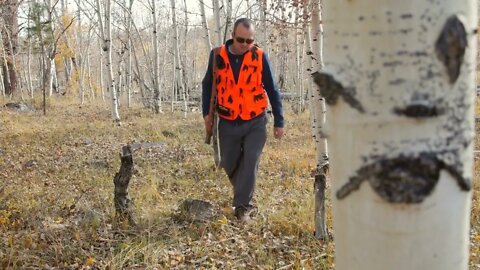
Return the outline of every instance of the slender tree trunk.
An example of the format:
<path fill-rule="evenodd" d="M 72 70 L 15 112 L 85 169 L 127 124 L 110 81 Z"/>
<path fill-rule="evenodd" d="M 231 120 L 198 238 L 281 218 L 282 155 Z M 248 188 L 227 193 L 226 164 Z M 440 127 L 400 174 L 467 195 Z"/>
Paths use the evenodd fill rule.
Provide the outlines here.
<path fill-rule="evenodd" d="M 101 90 L 102 100 L 104 103 L 105 101 L 105 87 L 104 72 L 104 63 L 103 65 L 104 54 L 102 45 L 100 43 L 100 50 L 99 69 L 99 82 Z"/>
<path fill-rule="evenodd" d="M 182 73 L 184 85 L 185 95 L 185 101 L 187 104 L 189 99 L 190 93 L 190 78 L 189 74 L 192 74 L 192 72 L 189 72 L 189 67 L 187 63 L 187 55 L 189 54 L 188 47 L 188 28 L 189 22 L 188 17 L 187 0 L 184 0 L 184 20 L 185 26 L 184 30 L 183 49 L 182 58 L 181 56 L 183 70 L 182 68 Z"/>
<path fill-rule="evenodd" d="M 27 36 L 27 61 L 26 65 L 27 69 L 27 85 L 28 89 L 31 99 L 33 99 L 33 90 L 31 72 L 31 56 L 32 52 L 31 45 L 31 37 L 29 33 Z M 30 30 L 30 19 L 27 19 L 27 26 Z M 31 13 L 31 8 L 29 5 L 29 16 L 28 14 L 29 18 Z"/>
<path fill-rule="evenodd" d="M 6 95 L 4 85 L 2 81 L 0 81 L 0 92 L 4 98 L 5 97 L 5 93 Z M 3 70 L 4 69 L 0 68 L 0 80 L 3 80 Z M 1 47 L 1 43 L 0 45 Z"/>
<path fill-rule="evenodd" d="M 202 23 L 202 25 L 205 31 L 205 35 L 204 39 L 209 53 L 212 49 L 212 45 L 210 37 L 210 32 L 206 18 L 205 11 L 205 9 L 204 0 L 200 0 L 199 3 L 201 15 Z"/>
<path fill-rule="evenodd" d="M 127 107 L 130 108 L 131 106 L 132 83 L 132 44 L 131 33 L 132 19 L 130 15 L 133 7 L 134 0 L 130 0 L 129 3 L 129 11 L 127 15 L 126 13 L 126 22 L 127 28 L 126 26 L 128 38 L 127 45 L 127 54 L 128 52 L 127 59 L 126 76 L 127 98 Z"/>
<path fill-rule="evenodd" d="M 154 68 L 153 66 L 154 74 L 153 78 L 154 98 L 154 105 L 155 113 L 159 113 L 162 112 L 161 105 L 160 89 L 159 80 L 159 61 L 158 38 L 158 29 L 156 9 L 156 0 L 152 0 L 152 7 L 153 29 L 153 38 L 152 43 L 153 41 L 154 55 Z"/>
<path fill-rule="evenodd" d="M 220 46 L 222 43 L 222 33 L 221 28 L 222 28 L 220 16 L 220 9 L 219 0 L 212 0 L 213 6 L 213 10 L 215 21 L 216 27 L 215 25 L 216 43 L 214 46 Z"/>
<path fill-rule="evenodd" d="M 99 26 L 103 43 L 102 48 L 105 53 L 105 60 L 107 75 L 107 79 L 109 87 L 111 98 L 111 105 L 112 117 L 114 121 L 118 124 L 120 124 L 120 117 L 118 109 L 118 103 L 112 66 L 112 55 L 111 51 L 112 47 L 111 40 L 111 0 L 105 0 L 105 29 L 104 27 L 102 18 L 101 13 L 101 9 L 100 0 L 96 0 L 97 8 L 97 13 L 99 22 Z"/>
<path fill-rule="evenodd" d="M 2 63 L 3 75 L 3 82 L 6 95 L 12 95 L 16 92 L 17 84 L 17 74 L 15 66 L 15 56 L 17 52 L 18 46 L 18 5 L 20 4 L 19 0 L 4 0 L 0 7 L 0 14 L 3 18 L 3 27 L 0 26 L 0 33 L 2 36 L 3 45 L 5 53 L 5 59 L 6 61 Z"/>
<path fill-rule="evenodd" d="M 332 187 L 333 219 L 335 242 L 335 269 L 340 270 L 349 269 L 364 270 L 396 270 L 404 269 L 467 270 L 469 259 L 469 237 L 473 171 L 475 74 L 476 56 L 477 2 L 472 0 L 420 1 L 325 1 L 325 70 L 313 76 L 327 102 L 329 110 Z"/>
<path fill-rule="evenodd" d="M 82 22 L 81 15 L 82 11 L 81 10 L 80 1 L 77 1 L 77 5 L 78 11 L 77 9 L 78 25 L 78 34 L 77 32 L 78 40 L 78 47 L 77 49 L 78 53 L 76 58 L 80 67 L 77 69 L 78 73 L 79 91 L 81 104 L 84 104 L 85 100 L 84 77 L 84 63 L 83 65 L 84 59 L 84 54 L 82 53 L 83 41 L 83 37 Z"/>
<path fill-rule="evenodd" d="M 232 4 L 232 0 L 226 0 L 226 7 L 227 5 L 226 14 L 226 18 L 225 29 L 224 33 L 223 42 L 224 42 L 228 39 L 230 32 L 231 34 L 232 19 L 232 13 L 233 9 Z"/>
<path fill-rule="evenodd" d="M 261 31 L 260 36 L 261 38 L 260 43 L 264 51 L 268 54 L 270 54 L 268 43 L 267 28 L 267 20 L 266 16 L 267 12 L 267 0 L 260 0 L 260 14 L 262 29 L 262 33 Z"/>
<path fill-rule="evenodd" d="M 300 16 L 299 9 L 300 8 L 296 7 L 295 8 L 294 35 L 295 65 L 294 74 L 295 82 L 294 86 L 295 86 L 296 93 L 298 97 L 298 100 L 296 100 L 294 105 L 296 113 L 300 113 L 302 109 L 301 106 L 301 98 L 302 100 L 301 91 L 301 85 L 303 80 L 300 76 L 301 63 L 300 65 L 301 58 L 300 53 L 301 55 L 300 43 L 299 39 L 300 39 L 299 33 L 298 32 Z"/>
<path fill-rule="evenodd" d="M 91 67 L 90 55 L 87 51 L 87 67 L 88 85 L 89 87 L 91 100 L 93 100 L 97 97 L 95 97 L 95 93 L 94 88 L 92 84 Z"/>
<path fill-rule="evenodd" d="M 176 18 L 175 4 L 175 0 L 171 0 L 172 12 L 172 18 L 174 34 L 173 43 L 175 57 L 176 63 L 176 69 L 178 70 L 179 87 L 184 89 L 179 89 L 179 90 L 182 95 L 184 103 L 184 116 L 186 119 L 187 115 L 187 107 L 186 90 L 183 83 L 183 79 L 182 72 L 183 70 L 180 59 L 180 55 L 178 43 L 178 28 Z"/>
<path fill-rule="evenodd" d="M 325 193 L 328 168 L 329 164 L 327 142 L 324 130 L 326 119 L 326 107 L 325 100 L 317 89 L 310 90 L 310 109 L 312 129 L 316 147 L 317 168 L 316 168 L 314 188 L 315 192 L 315 236 L 319 239 L 328 240 L 328 232 L 326 223 L 325 204 Z M 310 74 L 314 70 L 323 70 L 322 40 L 323 39 L 320 15 L 320 0 L 311 0 L 312 19 L 311 26 L 311 31 L 313 34 L 313 40 L 308 29 L 305 30 L 307 35 L 307 60 Z M 313 88 L 312 83 L 309 88 Z"/>
<path fill-rule="evenodd" d="M 172 83 L 171 104 L 171 108 L 172 114 L 174 111 L 174 104 L 176 100 L 176 96 L 177 78 L 177 63 L 175 53 L 173 55 L 173 62 L 172 60 L 173 65 L 172 70 L 173 68 L 172 77 Z"/>

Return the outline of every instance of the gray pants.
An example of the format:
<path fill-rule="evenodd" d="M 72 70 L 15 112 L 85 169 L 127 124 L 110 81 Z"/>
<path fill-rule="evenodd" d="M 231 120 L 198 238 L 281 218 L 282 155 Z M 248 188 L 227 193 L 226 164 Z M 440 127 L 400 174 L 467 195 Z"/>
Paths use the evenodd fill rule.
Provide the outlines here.
<path fill-rule="evenodd" d="M 223 167 L 229 178 L 234 190 L 233 203 L 233 207 L 242 206 L 250 206 L 255 187 L 257 172 L 261 154 L 266 141 L 266 124 L 267 120 L 265 115 L 261 115 L 249 121 L 239 124 L 233 121 L 224 120 L 220 118 L 219 127 L 219 137 L 221 161 L 220 166 Z"/>

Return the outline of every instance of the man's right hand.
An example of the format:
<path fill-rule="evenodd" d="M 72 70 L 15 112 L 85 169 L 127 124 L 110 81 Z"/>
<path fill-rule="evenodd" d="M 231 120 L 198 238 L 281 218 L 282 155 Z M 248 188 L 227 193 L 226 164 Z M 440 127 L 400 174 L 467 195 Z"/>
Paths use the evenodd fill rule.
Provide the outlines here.
<path fill-rule="evenodd" d="M 211 115 L 206 115 L 204 118 L 205 129 L 207 134 L 210 135 L 214 132 L 212 130 L 213 128 L 213 121 Z"/>

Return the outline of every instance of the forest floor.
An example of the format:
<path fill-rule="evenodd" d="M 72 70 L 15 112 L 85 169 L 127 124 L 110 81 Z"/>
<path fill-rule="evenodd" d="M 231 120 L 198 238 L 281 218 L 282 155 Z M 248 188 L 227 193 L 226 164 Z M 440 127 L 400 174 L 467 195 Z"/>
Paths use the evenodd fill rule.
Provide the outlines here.
<path fill-rule="evenodd" d="M 53 98 L 46 117 L 39 111 L 32 113 L 19 113 L 0 108 L 0 268 L 37 269 L 61 268 L 70 269 L 312 269 L 333 269 L 334 243 L 318 241 L 314 236 L 313 215 L 314 211 L 313 174 L 315 166 L 315 154 L 307 112 L 295 115 L 287 110 L 287 134 L 282 140 L 274 140 L 270 122 L 268 138 L 260 166 L 255 199 L 259 212 L 252 223 L 245 225 L 237 224 L 230 206 L 232 194 L 231 187 L 224 173 L 213 169 L 210 147 L 204 143 L 203 122 L 199 113 L 191 114 L 185 120 L 182 113 L 166 113 L 158 115 L 141 108 L 121 108 L 122 127 L 114 127 L 107 104 L 73 105 Z M 113 189 L 113 178 L 120 166 L 119 155 L 122 145 L 137 142 L 163 142 L 162 147 L 138 150 L 134 153 L 135 171 L 128 193 L 134 199 L 137 227 L 130 228 L 114 222 Z M 220 209 L 220 216 L 207 223 L 180 222 L 174 218 L 179 204 L 186 198 L 210 201 Z M 472 215 L 471 269 L 480 269 L 480 184 L 476 178 Z M 327 210 L 327 224 L 331 228 L 331 214 Z"/>

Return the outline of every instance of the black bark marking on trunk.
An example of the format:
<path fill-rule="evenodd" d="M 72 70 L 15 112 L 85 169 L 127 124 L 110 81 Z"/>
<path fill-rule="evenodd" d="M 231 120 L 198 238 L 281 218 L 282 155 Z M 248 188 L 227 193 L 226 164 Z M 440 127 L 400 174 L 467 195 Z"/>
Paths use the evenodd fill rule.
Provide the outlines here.
<path fill-rule="evenodd" d="M 439 108 L 436 104 L 433 104 L 428 101 L 415 101 L 403 108 L 394 108 L 394 113 L 398 115 L 402 115 L 407 117 L 416 118 L 420 118 L 437 117 L 445 113 L 445 111 L 443 108 Z"/>
<path fill-rule="evenodd" d="M 326 103 L 330 105 L 334 105 L 337 103 L 339 96 L 342 96 L 345 101 L 353 108 L 357 110 L 361 113 L 366 113 L 362 105 L 355 97 L 355 88 L 344 88 L 341 83 L 335 80 L 332 75 L 326 73 L 318 72 L 318 71 L 312 74 L 314 81 L 319 88 L 321 96 L 325 98 Z"/>
<path fill-rule="evenodd" d="M 447 75 L 448 75 L 450 84 L 454 84 L 460 75 L 460 71 L 464 58 L 465 52 L 467 45 L 467 34 L 463 24 L 455 14 L 454 16 L 449 17 L 444 26 L 435 44 L 435 51 L 438 58 L 445 66 L 447 70 Z"/>
<path fill-rule="evenodd" d="M 350 178 L 348 182 L 337 191 L 336 195 L 338 199 L 344 199 L 352 192 L 358 189 L 363 181 L 368 181 L 370 185 L 379 196 L 386 201 L 392 203 L 420 203 L 431 194 L 439 179 L 441 170 L 443 169 L 450 173 L 452 177 L 456 180 L 461 190 L 466 191 L 471 190 L 471 184 L 470 180 L 464 178 L 462 173 L 457 166 L 453 166 L 446 163 L 437 157 L 438 153 L 425 153 L 420 153 L 418 157 L 403 155 L 390 159 L 382 158 L 371 164 L 364 166 L 357 170 L 356 175 Z"/>

